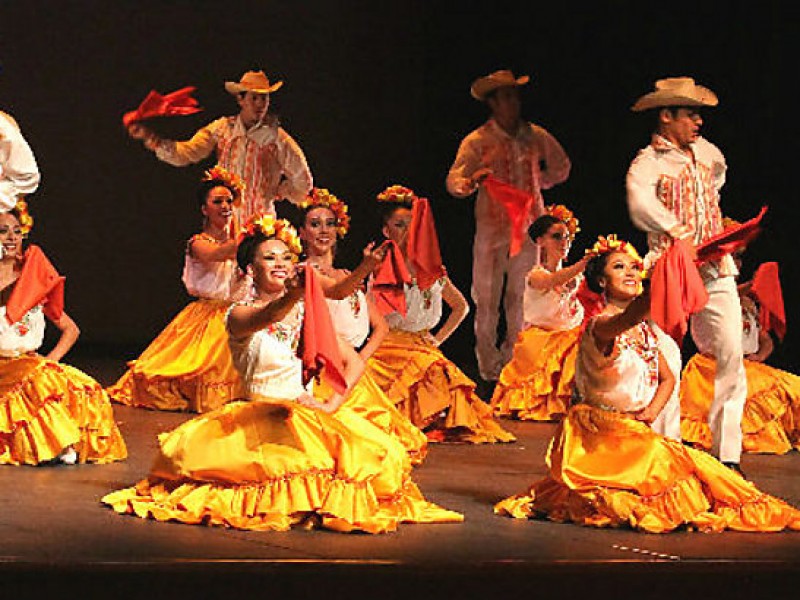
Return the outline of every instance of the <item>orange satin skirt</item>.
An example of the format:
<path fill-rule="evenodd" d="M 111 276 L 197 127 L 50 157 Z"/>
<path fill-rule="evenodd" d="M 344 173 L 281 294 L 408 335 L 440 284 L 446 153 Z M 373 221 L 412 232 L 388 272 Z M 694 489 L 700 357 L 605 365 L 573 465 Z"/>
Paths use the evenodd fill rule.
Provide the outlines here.
<path fill-rule="evenodd" d="M 442 433 L 441 439 L 428 434 L 431 441 L 457 441 L 471 443 L 515 442 L 513 434 L 504 430 L 493 418 L 491 408 L 476 395 L 474 383 L 436 347 L 426 339 L 426 332 L 413 333 L 394 329 L 388 333 L 383 342 L 367 362 L 366 371 L 405 417 L 420 429 L 435 430 Z"/>
<path fill-rule="evenodd" d="M 535 483 L 526 493 L 505 499 L 495 506 L 495 513 L 520 518 L 545 517 L 555 521 L 599 527 L 629 526 L 640 531 L 655 533 L 669 532 L 683 526 L 707 532 L 718 532 L 726 529 L 754 532 L 770 532 L 788 529 L 800 530 L 800 511 L 782 501 L 763 492 L 708 454 L 655 434 L 649 426 L 626 415 L 584 405 L 578 405 L 571 408 L 559 426 L 548 450 L 546 461 L 549 468 L 549 475 Z"/>
<path fill-rule="evenodd" d="M 800 448 L 800 377 L 764 364 L 744 359 L 748 391 L 742 418 L 743 448 L 744 452 L 784 454 L 794 448 Z M 680 390 L 681 416 L 681 433 L 684 440 L 707 449 L 711 448 L 712 438 L 707 420 L 714 392 L 714 383 L 716 364 L 713 357 L 696 354 L 689 361 L 683 371 Z"/>
<path fill-rule="evenodd" d="M 126 458 L 127 450 L 114 418 L 112 408 L 107 395 L 96 381 L 76 368 L 52 361 L 31 352 L 16 358 L 0 358 L 0 464 L 19 465 L 34 465 L 54 459 L 67 447 L 72 446 L 77 453 L 79 462 L 108 463 Z"/>
<path fill-rule="evenodd" d="M 346 408 L 340 408 L 336 417 L 289 401 L 261 398 L 253 401 L 234 401 L 215 411 L 200 415 L 159 436 L 160 451 L 148 478 L 131 487 L 108 494 L 101 500 L 118 512 L 159 520 L 251 530 L 286 530 L 294 526 L 319 527 L 341 532 L 357 531 L 381 533 L 395 530 L 401 522 L 426 523 L 462 522 L 463 516 L 426 501 L 410 477 L 411 467 L 406 450 L 398 442 Z"/>
<path fill-rule="evenodd" d="M 213 300 L 198 300 L 185 307 L 148 347 L 137 360 L 130 362 L 128 371 L 107 391 L 112 400 L 126 405 L 158 410 L 204 412 L 216 409 L 233 399 L 244 396 L 244 388 L 232 361 L 224 319 L 229 303 Z"/>
<path fill-rule="evenodd" d="M 550 331 L 535 327 L 530 327 L 520 333 L 514 348 L 511 361 L 505 365 L 501 373 L 491 401 L 491 405 L 495 415 L 525 420 L 552 421 L 561 419 L 566 413 L 570 403 L 575 373 L 575 361 L 582 328 L 559 331 Z"/>
<path fill-rule="evenodd" d="M 351 410 L 385 433 L 393 437 L 405 447 L 413 465 L 421 464 L 427 453 L 428 440 L 424 433 L 418 428 L 393 405 L 386 395 L 377 385 L 369 373 L 364 372 L 347 397 L 342 406 Z M 325 398 L 332 394 L 332 390 L 323 381 L 315 387 L 315 394 Z M 333 412 L 334 417 L 339 413 Z"/>

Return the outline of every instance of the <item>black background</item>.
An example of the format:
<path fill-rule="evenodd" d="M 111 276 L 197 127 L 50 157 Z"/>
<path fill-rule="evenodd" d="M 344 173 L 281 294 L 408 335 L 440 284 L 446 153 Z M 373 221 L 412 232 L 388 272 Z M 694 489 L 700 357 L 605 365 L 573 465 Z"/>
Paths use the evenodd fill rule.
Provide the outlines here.
<path fill-rule="evenodd" d="M 162 133 L 184 138 L 215 117 L 238 112 L 222 84 L 254 68 L 286 83 L 271 99 L 283 125 L 304 149 L 318 186 L 327 187 L 350 204 L 353 230 L 339 251 L 342 265 L 352 267 L 364 243 L 378 231 L 372 198 L 388 184 L 403 183 L 432 200 L 449 274 L 467 296 L 469 291 L 474 202 L 447 195 L 443 182 L 461 138 L 486 119 L 485 107 L 469 96 L 472 79 L 502 67 L 533 77 L 523 93 L 525 117 L 546 127 L 560 140 L 574 163 L 569 181 L 545 193 L 545 201 L 565 203 L 579 215 L 583 232 L 575 242 L 575 256 L 600 233 L 616 232 L 645 246 L 628 221 L 624 200 L 624 174 L 636 151 L 648 142 L 653 118 L 629 112 L 630 105 L 660 77 L 690 75 L 719 94 L 720 106 L 705 114 L 704 134 L 727 154 L 730 174 L 722 196 L 724 213 L 742 220 L 754 215 L 763 203 L 770 206 L 764 235 L 751 247 L 745 274 L 762 260 L 780 260 L 790 333 L 773 362 L 797 372 L 797 236 L 794 146 L 797 15 L 791 3 L 509 2 L 463 3 L 414 0 L 403 2 L 199 1 L 1 0 L 0 7 L 0 107 L 17 118 L 39 161 L 44 181 L 29 203 L 37 223 L 32 236 L 67 277 L 67 307 L 83 330 L 80 349 L 125 354 L 144 347 L 188 300 L 180 281 L 185 240 L 201 226 L 193 194 L 198 179 L 211 162 L 179 169 L 160 162 L 122 130 L 121 113 L 133 109 L 151 88 L 164 92 L 195 84 L 204 113 L 159 124 Z M 445 346 L 473 373 L 471 317 Z"/>

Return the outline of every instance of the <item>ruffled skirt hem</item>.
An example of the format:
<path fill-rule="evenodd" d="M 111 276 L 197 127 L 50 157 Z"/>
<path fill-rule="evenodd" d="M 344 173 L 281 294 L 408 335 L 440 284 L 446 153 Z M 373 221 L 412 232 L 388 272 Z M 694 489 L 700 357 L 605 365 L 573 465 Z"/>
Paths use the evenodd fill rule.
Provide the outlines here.
<path fill-rule="evenodd" d="M 548 331 L 533 326 L 520 333 L 512 359 L 503 369 L 491 401 L 492 410 L 496 416 L 535 421 L 559 421 L 566 413 L 571 400 L 580 330 Z"/>
<path fill-rule="evenodd" d="M 224 315 L 229 303 L 213 300 L 198 300 L 185 307 L 148 347 L 137 360 L 130 362 L 128 371 L 107 391 L 113 401 L 130 406 L 155 410 L 196 412 L 201 413 L 217 409 L 226 403 L 245 394 L 239 375 L 234 366 L 228 345 L 224 322 Z"/>
<path fill-rule="evenodd" d="M 89 376 L 70 366 L 54 362 L 34 354 L 0 361 L 0 381 L 11 383 L 0 386 L 0 464 L 38 464 L 54 459 L 69 445 L 77 452 L 79 462 L 106 463 L 127 458 L 127 449 L 114 419 L 110 402 L 102 387 Z"/>

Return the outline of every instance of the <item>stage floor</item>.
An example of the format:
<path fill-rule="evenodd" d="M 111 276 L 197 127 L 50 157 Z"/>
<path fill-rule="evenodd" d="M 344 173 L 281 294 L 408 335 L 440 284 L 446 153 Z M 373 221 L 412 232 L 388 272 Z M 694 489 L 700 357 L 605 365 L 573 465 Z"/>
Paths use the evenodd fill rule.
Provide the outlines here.
<path fill-rule="evenodd" d="M 306 586 L 338 598 L 335 581 L 372 581 L 385 597 L 406 592 L 413 577 L 422 586 L 432 583 L 439 587 L 419 589 L 420 593 L 479 595 L 513 584 L 534 585 L 531 591 L 578 589 L 594 576 L 607 578 L 625 574 L 628 592 L 638 585 L 651 597 L 692 576 L 699 582 L 724 581 L 734 595 L 756 586 L 784 589 L 777 584 L 800 572 L 800 533 L 757 534 L 681 532 L 659 535 L 637 533 L 627 530 L 600 530 L 540 521 L 526 521 L 494 516 L 491 506 L 502 497 L 521 491 L 545 472 L 544 453 L 554 425 L 503 421 L 519 437 L 515 445 L 436 445 L 413 476 L 428 499 L 467 515 L 463 524 L 401 526 L 398 532 L 384 535 L 340 534 L 321 531 L 249 532 L 159 522 L 117 515 L 98 502 L 105 493 L 134 483 L 146 475 L 156 448 L 156 434 L 171 429 L 190 416 L 141 410 L 115 405 L 115 414 L 128 445 L 129 457 L 125 462 L 100 466 L 0 468 L 0 576 L 5 578 L 7 590 L 41 589 L 50 584 L 56 594 L 70 584 L 84 588 L 126 581 L 128 585 L 107 591 L 114 595 L 132 594 L 142 583 L 135 575 L 148 572 L 151 584 L 162 580 L 185 591 L 195 585 L 200 597 L 217 597 L 210 591 L 229 574 L 241 587 L 267 577 L 273 583 L 282 582 L 283 597 L 305 594 Z M 742 465 L 749 477 L 764 490 L 800 507 L 800 454 L 792 452 L 784 456 L 745 455 Z M 71 362 L 108 384 L 123 370 L 122 360 L 81 360 L 79 356 Z"/>

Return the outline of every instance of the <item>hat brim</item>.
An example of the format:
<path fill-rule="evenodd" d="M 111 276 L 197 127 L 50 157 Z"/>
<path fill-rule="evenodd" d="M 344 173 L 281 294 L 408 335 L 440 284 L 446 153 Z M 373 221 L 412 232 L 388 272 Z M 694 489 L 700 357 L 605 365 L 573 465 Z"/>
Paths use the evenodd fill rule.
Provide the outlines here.
<path fill-rule="evenodd" d="M 471 86 L 470 91 L 473 98 L 480 101 L 484 101 L 487 94 L 496 89 L 503 87 L 519 87 L 526 84 L 530 81 L 530 76 L 524 75 L 517 78 L 513 81 L 498 81 L 485 78 L 480 79 Z"/>
<path fill-rule="evenodd" d="M 697 95 L 690 96 L 679 94 L 666 90 L 658 90 L 647 94 L 638 99 L 631 108 L 632 111 L 639 112 L 650 109 L 680 106 L 697 106 L 712 107 L 718 105 L 718 97 L 710 90 L 701 86 L 696 86 Z"/>
<path fill-rule="evenodd" d="M 267 94 L 278 90 L 283 85 L 283 81 L 279 81 L 266 88 L 261 88 L 245 86 L 238 82 L 225 82 L 224 86 L 226 91 L 232 95 L 236 95 L 243 92 L 251 92 Z"/>

